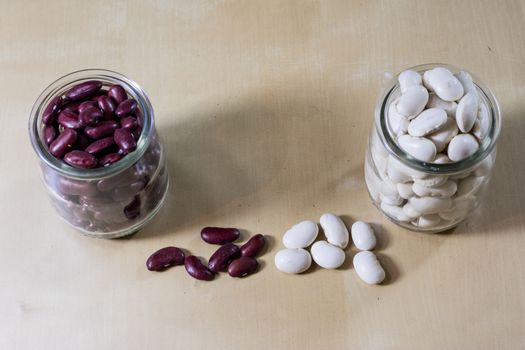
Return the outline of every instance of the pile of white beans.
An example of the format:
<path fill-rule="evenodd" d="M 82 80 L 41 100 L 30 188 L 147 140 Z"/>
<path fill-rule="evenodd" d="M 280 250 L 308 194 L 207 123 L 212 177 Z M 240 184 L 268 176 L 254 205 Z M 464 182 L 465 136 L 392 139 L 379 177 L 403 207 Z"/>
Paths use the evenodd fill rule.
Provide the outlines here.
<path fill-rule="evenodd" d="M 337 269 L 344 263 L 346 256 L 344 249 L 349 245 L 350 235 L 343 221 L 337 216 L 331 213 L 321 215 L 320 224 L 325 234 L 326 239 L 315 242 L 319 232 L 318 224 L 309 220 L 302 221 L 290 228 L 284 235 L 282 240 L 286 249 L 280 250 L 275 256 L 275 264 L 278 270 L 286 273 L 297 274 L 304 272 L 310 268 L 313 259 L 318 266 L 327 269 Z M 361 251 L 354 256 L 353 262 L 354 268 L 360 278 L 368 284 L 379 284 L 385 279 L 385 273 L 375 254 L 369 251 L 376 246 L 376 238 L 372 226 L 362 221 L 356 221 L 351 228 L 353 244 Z M 311 245 L 310 252 L 305 249 Z"/>
<path fill-rule="evenodd" d="M 473 155 L 487 135 L 492 121 L 485 101 L 481 99 L 469 73 L 461 71 L 454 75 L 448 68 L 436 67 L 421 74 L 412 70 L 406 70 L 398 76 L 400 94 L 388 107 L 387 118 L 391 136 L 396 140 L 400 148 L 415 159 L 429 163 L 439 164 L 459 162 Z M 479 165 L 464 172 L 447 175 L 433 175 L 413 169 L 403 163 L 388 152 L 373 130 L 370 140 L 369 156 L 365 165 L 365 178 L 371 197 L 387 216 L 414 228 L 429 230 L 452 227 L 466 217 L 479 203 L 478 192 L 484 188 L 494 162 L 495 154 L 488 155 Z"/>

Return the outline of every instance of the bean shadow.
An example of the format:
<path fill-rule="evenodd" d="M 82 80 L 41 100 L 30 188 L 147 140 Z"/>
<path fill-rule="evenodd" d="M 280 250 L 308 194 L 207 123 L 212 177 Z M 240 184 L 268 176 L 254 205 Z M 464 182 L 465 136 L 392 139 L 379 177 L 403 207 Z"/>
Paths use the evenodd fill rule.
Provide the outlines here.
<path fill-rule="evenodd" d="M 521 227 L 524 218 L 523 203 L 525 196 L 525 187 L 521 183 L 521 179 L 525 178 L 525 163 L 522 150 L 525 145 L 525 119 L 522 111 L 516 111 L 506 114 L 502 126 L 502 131 L 497 146 L 497 156 L 491 179 L 488 185 L 486 196 L 483 200 L 482 205 L 467 220 L 459 226 L 458 230 L 464 231 L 470 234 L 510 232 L 512 229 Z"/>
<path fill-rule="evenodd" d="M 381 264 L 385 272 L 385 278 L 381 284 L 382 285 L 389 285 L 399 280 L 401 275 L 399 270 L 391 258 L 387 255 L 380 253 L 376 253 L 377 257 Z"/>

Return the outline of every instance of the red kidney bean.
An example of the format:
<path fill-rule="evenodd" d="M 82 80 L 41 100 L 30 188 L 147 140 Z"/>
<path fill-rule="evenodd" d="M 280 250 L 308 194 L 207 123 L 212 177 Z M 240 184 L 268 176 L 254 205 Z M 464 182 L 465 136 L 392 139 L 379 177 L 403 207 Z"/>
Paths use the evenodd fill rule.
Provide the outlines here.
<path fill-rule="evenodd" d="M 110 137 L 103 138 L 93 142 L 85 149 L 86 152 L 94 155 L 98 154 L 106 150 L 115 144 L 114 139 L 114 138 L 110 136 Z"/>
<path fill-rule="evenodd" d="M 127 218 L 131 220 L 132 220 L 140 216 L 141 202 L 140 196 L 136 195 L 134 198 L 124 209 L 124 213 Z"/>
<path fill-rule="evenodd" d="M 80 112 L 79 118 L 80 122 L 83 126 L 95 126 L 99 121 L 102 118 L 103 114 L 101 110 L 97 107 L 92 107 L 84 109 Z"/>
<path fill-rule="evenodd" d="M 66 129 L 50 144 L 49 149 L 50 153 L 54 156 L 60 158 L 70 150 L 77 139 L 78 135 L 76 131 L 72 129 Z"/>
<path fill-rule="evenodd" d="M 125 128 L 121 128 L 114 131 L 114 138 L 115 142 L 120 149 L 125 154 L 126 154 L 135 150 L 137 145 L 135 140 L 130 130 Z"/>
<path fill-rule="evenodd" d="M 112 198 L 116 201 L 124 201 L 129 199 L 136 195 L 141 191 L 143 190 L 145 186 L 144 182 L 140 181 L 138 181 L 131 184 L 123 186 L 120 186 L 112 190 Z"/>
<path fill-rule="evenodd" d="M 243 256 L 250 257 L 254 257 L 259 253 L 261 252 L 264 247 L 266 243 L 266 241 L 263 235 L 261 234 L 257 234 L 254 236 L 249 240 L 240 248 L 242 255 Z"/>
<path fill-rule="evenodd" d="M 62 110 L 64 111 L 68 111 L 76 113 L 80 112 L 79 111 L 80 102 L 71 102 L 63 106 Z"/>
<path fill-rule="evenodd" d="M 87 101 L 81 102 L 78 106 L 78 112 L 81 113 L 81 112 L 90 108 L 94 108 L 98 107 L 98 106 L 97 102 L 89 100 Z"/>
<path fill-rule="evenodd" d="M 55 126 L 53 125 L 46 125 L 43 130 L 43 137 L 45 145 L 48 146 L 52 143 L 55 139 L 57 135 L 57 131 Z"/>
<path fill-rule="evenodd" d="M 119 122 L 112 120 L 104 121 L 97 124 L 97 126 L 91 127 L 85 127 L 84 133 L 89 137 L 93 139 L 98 139 L 109 136 L 113 134 L 115 130 L 119 128 Z"/>
<path fill-rule="evenodd" d="M 66 128 L 73 129 L 78 129 L 84 126 L 79 119 L 78 115 L 72 112 L 66 111 L 61 111 L 58 117 L 58 123 L 64 127 Z"/>
<path fill-rule="evenodd" d="M 59 192 L 64 194 L 71 195 L 75 195 L 94 196 L 98 194 L 98 191 L 96 187 L 93 183 L 83 181 L 79 181 L 61 176 L 58 176 L 56 182 Z"/>
<path fill-rule="evenodd" d="M 102 87 L 102 82 L 93 80 L 91 81 L 87 81 L 73 86 L 70 90 L 66 92 L 65 96 L 69 99 L 75 101 L 81 100 L 94 94 Z"/>
<path fill-rule="evenodd" d="M 208 268 L 212 271 L 218 273 L 218 272 L 226 270 L 231 261 L 241 256 L 241 252 L 238 246 L 232 243 L 227 243 L 216 250 L 210 258 L 208 264 Z"/>
<path fill-rule="evenodd" d="M 142 128 L 136 128 L 136 129 L 132 131 L 132 134 L 135 140 L 138 141 L 142 132 Z"/>
<path fill-rule="evenodd" d="M 232 228 L 210 227 L 206 227 L 201 230 L 201 238 L 206 242 L 210 244 L 223 244 L 234 241 L 240 237 L 240 231 L 236 228 Z"/>
<path fill-rule="evenodd" d="M 49 125 L 53 123 L 57 115 L 59 109 L 62 102 L 62 96 L 56 96 L 50 101 L 44 110 L 42 116 L 42 122 L 47 125 Z"/>
<path fill-rule="evenodd" d="M 134 173 L 133 169 L 128 169 L 115 176 L 108 177 L 103 179 L 99 180 L 97 184 L 97 188 L 102 192 L 108 192 L 119 186 L 124 186 L 132 183 L 138 180 Z"/>
<path fill-rule="evenodd" d="M 90 210 L 94 210 L 103 208 L 107 211 L 111 211 L 115 212 L 115 206 L 119 211 L 121 208 L 121 204 L 113 202 L 115 201 L 108 197 L 102 196 L 97 193 L 94 195 L 82 194 L 79 198 L 79 203 L 84 206 L 88 207 Z"/>
<path fill-rule="evenodd" d="M 78 135 L 77 139 L 74 145 L 73 144 L 73 149 L 78 150 L 84 150 L 88 147 L 91 142 L 91 140 L 83 134 L 79 132 Z"/>
<path fill-rule="evenodd" d="M 108 96 L 115 100 L 117 104 L 119 104 L 125 100 L 127 99 L 127 95 L 124 89 L 121 85 L 116 84 L 116 85 L 111 86 L 108 91 Z"/>
<path fill-rule="evenodd" d="M 110 153 L 103 156 L 99 159 L 99 165 L 102 166 L 108 166 L 114 163 L 122 158 L 123 156 L 117 153 Z"/>
<path fill-rule="evenodd" d="M 109 120 L 113 117 L 113 114 L 117 106 L 116 102 L 110 97 L 106 96 L 101 96 L 97 99 L 98 103 L 98 107 L 103 111 L 104 115 L 105 118 Z"/>
<path fill-rule="evenodd" d="M 130 116 L 121 119 L 121 127 L 124 128 L 130 129 L 132 130 L 136 128 L 138 124 L 136 118 Z"/>
<path fill-rule="evenodd" d="M 184 264 L 185 256 L 184 252 L 180 248 L 174 247 L 166 247 L 158 250 L 151 255 L 147 260 L 146 265 L 148 270 L 153 271 L 162 271 L 172 266 Z"/>
<path fill-rule="evenodd" d="M 115 110 L 115 115 L 120 118 L 122 118 L 130 114 L 134 113 L 137 108 L 137 102 L 133 99 L 127 99 L 123 101 L 122 101 Z"/>
<path fill-rule="evenodd" d="M 74 150 L 64 155 L 64 161 L 68 164 L 74 167 L 81 168 L 93 168 L 97 166 L 98 162 L 97 158 L 90 154 L 84 151 Z"/>
<path fill-rule="evenodd" d="M 228 272 L 230 276 L 235 277 L 244 277 L 251 274 L 256 272 L 259 267 L 257 260 L 251 257 L 246 257 L 244 256 L 240 258 L 231 262 L 228 268 Z"/>
<path fill-rule="evenodd" d="M 186 256 L 184 264 L 187 272 L 193 277 L 197 279 L 202 280 L 209 281 L 214 279 L 214 273 L 205 266 L 196 256 L 191 255 L 187 257 Z"/>

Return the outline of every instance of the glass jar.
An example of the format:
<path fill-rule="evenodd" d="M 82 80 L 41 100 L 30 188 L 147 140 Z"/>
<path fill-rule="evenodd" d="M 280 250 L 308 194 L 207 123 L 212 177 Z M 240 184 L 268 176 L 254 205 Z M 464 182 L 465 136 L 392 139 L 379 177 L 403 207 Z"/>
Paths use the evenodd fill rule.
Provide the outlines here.
<path fill-rule="evenodd" d="M 152 219 L 161 208 L 167 192 L 169 182 L 162 145 L 155 129 L 153 108 L 146 94 L 137 83 L 118 73 L 112 71 L 96 69 L 91 69 L 74 72 L 60 78 L 47 87 L 37 99 L 32 109 L 29 124 L 29 134 L 34 149 L 39 159 L 43 182 L 52 204 L 61 218 L 84 234 L 104 238 L 117 238 L 136 232 Z M 131 98 L 137 101 L 136 117 L 142 130 L 136 134 L 137 146 L 135 150 L 109 166 L 90 169 L 81 169 L 70 166 L 50 153 L 43 140 L 43 129 L 42 116 L 44 109 L 55 96 L 62 95 L 73 86 L 88 80 L 102 81 L 103 89 L 115 84 L 120 84 Z"/>
<path fill-rule="evenodd" d="M 442 161 L 426 162 L 418 160 L 406 152 L 398 145 L 397 138 L 403 132 L 390 122 L 389 111 L 392 104 L 401 94 L 398 76 L 394 76 L 385 86 L 377 101 L 365 159 L 365 180 L 370 197 L 374 205 L 393 222 L 410 230 L 426 232 L 440 232 L 454 227 L 464 220 L 482 201 L 496 157 L 496 145 L 501 127 L 501 118 L 498 103 L 493 93 L 473 75 L 472 79 L 479 98 L 479 109 L 485 108 L 483 121 L 485 128 L 476 152 L 469 157 L 458 162 Z M 446 64 L 428 64 L 408 68 L 421 74 L 436 67 L 445 67 L 455 74 L 461 70 Z"/>

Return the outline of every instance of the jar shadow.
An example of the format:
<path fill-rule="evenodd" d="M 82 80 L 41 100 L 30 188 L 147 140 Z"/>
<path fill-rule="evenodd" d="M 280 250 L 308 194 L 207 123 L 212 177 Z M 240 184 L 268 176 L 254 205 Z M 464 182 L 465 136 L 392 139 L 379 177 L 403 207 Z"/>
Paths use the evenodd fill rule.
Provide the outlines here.
<path fill-rule="evenodd" d="M 506 118 L 503 124 L 500 138 L 498 142 L 497 156 L 491 180 L 488 185 L 486 196 L 483 200 L 482 205 L 462 224 L 458 228 L 466 234 L 480 234 L 508 232 L 522 227 L 524 217 L 523 206 L 523 200 L 525 196 L 525 187 L 520 182 L 525 176 L 525 162 L 521 161 L 523 157 L 521 144 L 525 133 L 525 119 L 522 114 L 517 112 L 511 113 L 505 113 Z"/>

